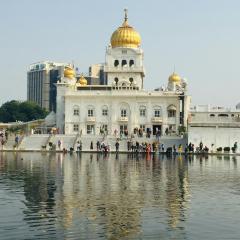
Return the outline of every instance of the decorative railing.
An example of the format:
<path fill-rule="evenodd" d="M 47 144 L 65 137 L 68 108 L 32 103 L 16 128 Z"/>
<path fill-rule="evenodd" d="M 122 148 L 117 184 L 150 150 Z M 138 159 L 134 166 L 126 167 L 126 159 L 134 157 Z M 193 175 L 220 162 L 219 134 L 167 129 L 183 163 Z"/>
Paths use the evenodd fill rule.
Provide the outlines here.
<path fill-rule="evenodd" d="M 109 67 L 105 66 L 104 69 L 105 72 L 120 72 L 118 71 L 125 72 L 143 72 L 145 71 L 144 67 L 130 67 L 126 66 L 120 67 L 122 66 L 116 67 Z"/>
<path fill-rule="evenodd" d="M 128 117 L 120 117 L 119 120 L 119 122 L 128 122 Z"/>
<path fill-rule="evenodd" d="M 94 117 L 87 117 L 86 120 L 88 122 L 95 122 L 96 120 L 96 118 Z"/>
<path fill-rule="evenodd" d="M 152 122 L 157 123 L 161 123 L 162 122 L 162 118 L 160 117 L 152 117 L 151 121 L 152 119 Z"/>
<path fill-rule="evenodd" d="M 240 118 L 238 117 L 234 117 L 228 116 L 230 117 L 225 117 L 213 116 L 215 117 L 207 116 L 191 116 L 189 119 L 189 123 L 238 123 L 240 122 Z"/>

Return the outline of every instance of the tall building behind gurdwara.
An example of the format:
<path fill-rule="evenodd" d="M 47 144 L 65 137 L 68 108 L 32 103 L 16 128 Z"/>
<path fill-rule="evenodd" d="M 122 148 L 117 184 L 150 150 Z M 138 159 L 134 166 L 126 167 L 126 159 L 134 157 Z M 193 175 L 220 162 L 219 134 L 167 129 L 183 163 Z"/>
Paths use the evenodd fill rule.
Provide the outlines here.
<path fill-rule="evenodd" d="M 65 66 L 63 77 L 60 78 L 57 83 L 57 95 L 56 124 L 61 133 L 70 134 L 80 133 L 83 135 L 97 135 L 104 131 L 106 133 L 111 135 L 118 133 L 130 133 L 136 128 L 140 129 L 144 132 L 151 132 L 152 134 L 168 132 L 173 135 L 178 132 L 179 126 L 186 126 L 190 101 L 190 97 L 187 94 L 187 83 L 180 76 L 175 73 L 171 74 L 165 87 L 157 88 L 151 91 L 143 89 L 145 75 L 143 53 L 141 46 L 141 39 L 140 35 L 133 27 L 129 25 L 127 13 L 125 13 L 125 17 L 122 25 L 115 30 L 111 36 L 110 43 L 106 50 L 105 64 L 93 65 L 91 69 L 100 80 L 90 83 L 88 79 L 82 75 L 77 78 L 74 69 L 69 66 Z"/>
<path fill-rule="evenodd" d="M 65 67 L 70 64 L 64 63 L 60 63 L 48 61 L 41 61 L 43 62 L 32 63 L 29 67 L 27 74 L 27 100 L 32 101 L 36 103 L 43 108 L 49 111 L 56 111 L 56 83 L 63 75 Z"/>

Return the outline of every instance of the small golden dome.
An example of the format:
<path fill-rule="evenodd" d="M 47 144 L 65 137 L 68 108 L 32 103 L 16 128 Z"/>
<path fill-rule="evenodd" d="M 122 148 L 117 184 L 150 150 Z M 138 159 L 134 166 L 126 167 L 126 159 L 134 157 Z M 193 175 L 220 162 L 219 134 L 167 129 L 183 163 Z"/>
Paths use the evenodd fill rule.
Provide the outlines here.
<path fill-rule="evenodd" d="M 75 77 L 75 72 L 71 67 L 67 66 L 68 67 L 65 67 L 64 73 L 64 77 L 67 78 L 71 79 Z"/>
<path fill-rule="evenodd" d="M 111 45 L 113 48 L 118 47 L 122 47 L 135 48 L 139 47 L 139 46 L 141 42 L 141 38 L 138 32 L 132 27 L 128 24 L 127 10 L 125 8 L 125 19 L 121 27 L 120 27 L 115 31 L 113 33 L 111 37 Z"/>
<path fill-rule="evenodd" d="M 83 74 L 82 74 L 79 79 L 78 79 L 76 83 L 77 85 L 86 86 L 87 85 L 87 81 L 84 77 Z"/>
<path fill-rule="evenodd" d="M 173 74 L 169 76 L 169 80 L 168 78 L 169 82 L 173 82 L 178 83 L 181 81 L 181 78 L 178 74 L 177 75 L 174 71 Z"/>

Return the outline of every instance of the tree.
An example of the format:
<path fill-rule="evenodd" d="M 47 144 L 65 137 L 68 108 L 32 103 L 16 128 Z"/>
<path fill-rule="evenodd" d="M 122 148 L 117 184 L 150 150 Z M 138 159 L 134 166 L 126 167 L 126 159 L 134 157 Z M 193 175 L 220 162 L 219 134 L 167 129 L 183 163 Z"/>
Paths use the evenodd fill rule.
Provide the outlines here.
<path fill-rule="evenodd" d="M 33 102 L 27 101 L 22 102 L 14 100 L 13 100 L 3 104 L 0 108 L 0 122 L 5 122 L 3 123 L 20 121 L 25 122 L 38 119 L 42 119 L 46 117 L 47 113 L 47 111 L 46 110 L 41 108 L 40 106 Z"/>

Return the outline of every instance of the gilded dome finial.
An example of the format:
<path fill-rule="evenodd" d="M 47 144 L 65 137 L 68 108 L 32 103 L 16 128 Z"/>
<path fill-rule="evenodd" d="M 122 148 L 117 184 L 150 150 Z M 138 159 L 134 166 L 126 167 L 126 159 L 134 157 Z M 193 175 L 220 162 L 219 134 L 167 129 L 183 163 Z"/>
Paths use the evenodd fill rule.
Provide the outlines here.
<path fill-rule="evenodd" d="M 76 84 L 82 86 L 86 86 L 87 85 L 87 81 L 84 76 L 82 72 L 80 76 L 81 77 L 77 80 Z"/>
<path fill-rule="evenodd" d="M 73 68 L 69 65 L 70 66 L 65 66 L 64 73 L 64 77 L 66 78 L 73 79 L 75 76 L 75 72 Z"/>
<path fill-rule="evenodd" d="M 124 11 L 125 13 L 124 21 L 122 25 L 124 27 L 128 26 L 128 11 L 125 7 Z"/>
<path fill-rule="evenodd" d="M 138 32 L 132 27 L 128 24 L 128 10 L 126 9 L 124 9 L 125 15 L 123 24 L 115 31 L 114 32 L 111 37 L 111 45 L 113 48 L 118 47 L 139 48 L 141 42 L 141 38 Z"/>
<path fill-rule="evenodd" d="M 125 21 L 129 20 L 128 19 L 128 9 L 125 8 L 124 10 L 125 14 Z"/>
<path fill-rule="evenodd" d="M 181 78 L 176 72 L 175 74 L 175 70 L 174 68 L 174 72 L 170 75 L 168 81 L 169 79 L 169 83 L 170 82 L 180 83 L 181 82 Z"/>

